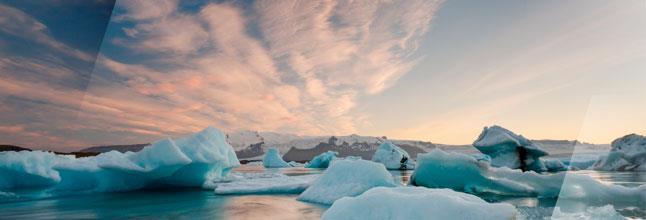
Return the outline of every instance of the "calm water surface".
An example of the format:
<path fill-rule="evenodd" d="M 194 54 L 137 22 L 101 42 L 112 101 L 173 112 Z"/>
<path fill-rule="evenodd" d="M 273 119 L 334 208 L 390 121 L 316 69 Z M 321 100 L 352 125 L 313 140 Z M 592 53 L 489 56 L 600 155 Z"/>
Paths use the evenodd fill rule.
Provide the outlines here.
<path fill-rule="evenodd" d="M 297 201 L 297 195 L 236 195 L 226 196 L 216 195 L 210 190 L 188 189 L 174 189 L 170 190 L 156 190 L 131 192 L 57 196 L 49 195 L 42 190 L 28 190 L 9 192 L 0 192 L 0 219 L 82 219 L 93 218 L 178 219 L 269 219 L 318 219 L 328 207 L 320 205 Z M 530 218 L 542 218 L 550 216 L 554 207 L 557 203 L 557 199 L 542 199 L 522 197 L 506 197 L 482 196 L 486 200 L 492 202 L 505 202 L 515 205 L 523 216 Z M 589 175 L 604 182 L 630 186 L 634 186 L 646 183 L 646 172 L 615 172 L 575 171 L 581 174 Z M 245 165 L 235 170 L 239 172 L 280 172 L 290 175 L 304 175 L 324 172 L 318 169 L 295 168 L 266 170 L 261 167 Z M 631 207 L 627 208 L 617 207 L 618 211 L 625 216 L 643 218 L 646 214 L 643 207 L 639 208 Z M 390 171 L 396 181 L 406 185 L 413 171 Z M 587 205 L 580 202 L 571 204 L 567 202 L 558 202 L 568 207 L 583 208 Z"/>

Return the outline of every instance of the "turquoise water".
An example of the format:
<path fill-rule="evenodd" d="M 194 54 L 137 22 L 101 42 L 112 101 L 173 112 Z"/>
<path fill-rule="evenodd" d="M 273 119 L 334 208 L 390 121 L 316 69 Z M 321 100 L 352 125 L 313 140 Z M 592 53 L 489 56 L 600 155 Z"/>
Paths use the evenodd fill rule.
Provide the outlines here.
<path fill-rule="evenodd" d="M 99 218 L 109 219 L 122 218 L 157 219 L 268 219 L 318 219 L 327 207 L 320 205 L 302 202 L 296 200 L 297 195 L 241 195 L 225 196 L 215 195 L 211 190 L 189 189 L 177 189 L 153 190 L 118 193 L 81 194 L 65 195 L 52 195 L 43 190 L 34 189 L 0 193 L 0 219 L 76 219 Z M 482 196 L 486 200 L 492 202 L 505 202 L 515 205 L 523 216 L 530 219 L 547 217 L 551 215 L 553 207 L 557 204 L 557 199 L 541 199 L 530 197 L 508 197 Z M 646 172 L 614 172 L 576 171 L 576 173 L 592 176 L 604 182 L 629 186 L 634 186 L 646 183 Z M 288 175 L 300 175 L 323 172 L 319 169 L 294 168 L 278 170 L 266 170 L 257 166 L 242 166 L 235 171 L 240 172 L 282 172 Z M 642 218 L 646 215 L 643 207 L 616 207 L 623 216 Z M 413 171 L 391 171 L 395 180 L 405 184 Z M 587 207 L 583 202 L 575 202 L 571 204 L 565 203 L 570 207 Z"/>

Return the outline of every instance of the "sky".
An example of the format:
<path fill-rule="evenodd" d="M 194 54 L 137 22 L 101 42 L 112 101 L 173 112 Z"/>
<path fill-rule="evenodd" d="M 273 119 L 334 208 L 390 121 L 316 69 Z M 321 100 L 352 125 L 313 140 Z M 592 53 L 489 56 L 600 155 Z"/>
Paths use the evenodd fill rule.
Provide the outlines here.
<path fill-rule="evenodd" d="M 641 0 L 611 1 L 585 0 L 559 1 L 552 0 L 534 1 L 499 0 L 487 1 L 452 0 L 364 1 L 114 1 L 49 0 L 45 1 L 0 1 L 0 143 L 65 151 L 96 145 L 144 143 L 169 136 L 174 137 L 214 126 L 226 132 L 246 130 L 269 131 L 308 135 L 341 135 L 356 134 L 429 141 L 446 144 L 470 144 L 486 126 L 500 125 L 532 139 L 575 139 L 596 143 L 609 143 L 614 139 L 629 133 L 646 134 L 646 3 Z"/>

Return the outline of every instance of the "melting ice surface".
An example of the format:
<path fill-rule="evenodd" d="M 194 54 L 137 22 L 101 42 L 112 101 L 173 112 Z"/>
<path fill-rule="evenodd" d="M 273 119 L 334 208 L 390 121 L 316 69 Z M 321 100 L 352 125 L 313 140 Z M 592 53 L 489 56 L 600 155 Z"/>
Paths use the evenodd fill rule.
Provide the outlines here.
<path fill-rule="evenodd" d="M 422 187 L 375 187 L 356 197 L 345 197 L 338 200 L 323 214 L 322 219 L 338 220 L 339 219 L 354 219 L 358 220 L 367 219 L 477 219 L 493 220 L 504 219 L 513 219 L 518 215 L 513 205 L 502 203 L 489 203 L 473 195 L 458 192 L 448 189 L 433 189 Z"/>
<path fill-rule="evenodd" d="M 323 175 L 319 178 L 299 196 L 299 200 L 304 201 L 330 205 L 335 201 L 345 196 L 356 196 L 374 187 L 383 186 L 393 187 L 397 185 L 393 180 L 390 174 L 382 164 L 364 160 L 343 159 L 334 161 L 330 167 L 323 173 Z"/>
<path fill-rule="evenodd" d="M 156 142 L 135 153 L 131 152 L 122 153 L 115 151 L 100 154 L 94 157 L 77 158 L 39 151 L 5 152 L 0 153 L 0 188 L 21 188 L 41 186 L 46 186 L 55 191 L 86 191 L 90 192 L 125 191 L 147 188 L 172 187 L 201 187 L 209 179 L 224 177 L 231 169 L 240 165 L 233 149 L 226 141 L 224 134 L 215 128 L 209 127 L 203 131 L 177 139 L 165 139 Z"/>

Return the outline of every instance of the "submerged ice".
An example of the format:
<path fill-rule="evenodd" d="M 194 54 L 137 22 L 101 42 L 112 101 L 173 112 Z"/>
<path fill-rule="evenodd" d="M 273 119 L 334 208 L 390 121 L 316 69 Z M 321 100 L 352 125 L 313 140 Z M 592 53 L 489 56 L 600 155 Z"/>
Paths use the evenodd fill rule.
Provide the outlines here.
<path fill-rule="evenodd" d="M 593 164 L 593 169 L 600 170 L 623 171 L 629 171 L 633 170 L 640 171 L 646 171 L 646 137 L 635 134 L 630 134 L 615 140 L 611 143 L 612 149 L 607 155 L 603 156 Z"/>
<path fill-rule="evenodd" d="M 44 152 L 37 152 L 0 153 L 0 170 L 5 178 L 0 187 L 9 188 L 20 188 L 34 186 L 50 186 L 57 190 L 110 191 L 124 191 L 152 187 L 178 186 L 187 187 L 202 187 L 206 180 L 225 176 L 232 168 L 240 165 L 233 149 L 226 141 L 224 134 L 215 128 L 210 127 L 197 133 L 173 140 L 169 139 L 161 140 L 143 148 L 140 152 L 129 152 L 123 153 L 115 151 L 100 154 L 94 157 L 77 158 L 61 156 Z"/>
<path fill-rule="evenodd" d="M 418 155 L 418 165 L 411 178 L 410 185 L 424 186 L 434 188 L 450 188 L 455 190 L 477 194 L 493 194 L 509 196 L 530 196 L 552 198 L 583 200 L 593 203 L 604 204 L 637 204 L 646 200 L 646 185 L 632 188 L 616 185 L 606 185 L 588 176 L 567 173 L 563 172 L 554 174 L 541 174 L 534 172 L 523 172 L 519 170 L 513 170 L 506 167 L 492 167 L 486 161 L 479 161 L 468 155 L 457 153 L 449 153 L 439 150 L 434 150 L 428 153 Z"/>
<path fill-rule="evenodd" d="M 403 169 L 401 170 L 410 169 L 414 169 L 415 164 L 407 152 L 399 147 L 388 141 L 383 142 L 376 151 L 372 158 L 372 161 L 384 164 L 387 169 Z"/>
<path fill-rule="evenodd" d="M 488 203 L 476 196 L 458 192 L 448 189 L 431 189 L 420 187 L 396 187 L 392 188 L 384 187 L 377 187 L 371 189 L 356 197 L 345 197 L 338 200 L 323 214 L 322 219 L 354 219 L 358 220 L 367 219 L 443 219 L 514 219 L 517 215 L 516 209 L 512 205 L 503 203 Z"/>
<path fill-rule="evenodd" d="M 506 129 L 496 125 L 489 127 L 485 127 L 483 131 L 478 138 L 473 144 L 479 151 L 490 156 L 491 158 L 491 165 L 497 167 L 508 167 L 514 169 L 531 170 L 539 172 L 547 171 L 547 169 L 540 158 L 549 154 L 529 140 Z"/>
<path fill-rule="evenodd" d="M 331 204 L 335 201 L 345 196 L 356 196 L 371 188 L 379 186 L 385 186 L 392 187 L 396 185 L 391 175 L 382 164 L 364 160 L 337 160 L 309 187 L 298 197 L 299 200 L 304 201 L 325 204 Z"/>
<path fill-rule="evenodd" d="M 269 148 L 265 155 L 264 155 L 262 160 L 263 162 L 263 166 L 266 168 L 277 168 L 292 167 L 292 165 L 283 160 L 278 149 L 276 148 Z"/>

